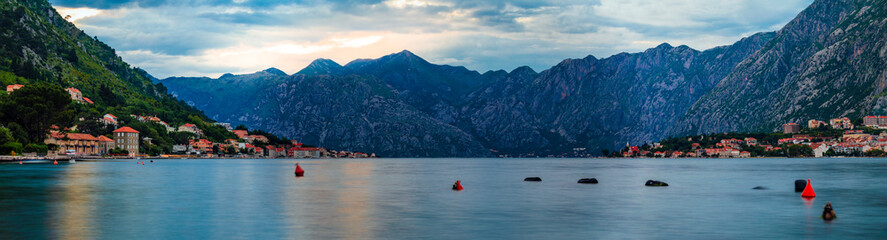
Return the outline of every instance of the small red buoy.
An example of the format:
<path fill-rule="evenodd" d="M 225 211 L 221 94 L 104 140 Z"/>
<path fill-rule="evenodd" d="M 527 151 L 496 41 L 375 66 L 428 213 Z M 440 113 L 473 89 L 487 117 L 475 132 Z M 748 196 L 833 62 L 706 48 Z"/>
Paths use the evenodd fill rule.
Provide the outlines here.
<path fill-rule="evenodd" d="M 141 164 L 144 165 L 145 165 L 145 162 L 142 161 Z"/>
<path fill-rule="evenodd" d="M 296 164 L 295 175 L 298 177 L 303 177 L 305 171 L 300 167 L 298 163 Z"/>
<path fill-rule="evenodd" d="M 806 186 L 801 195 L 801 197 L 808 198 L 813 198 L 816 196 L 814 191 L 812 187 L 811 181 L 809 178 Z"/>
<path fill-rule="evenodd" d="M 59 165 L 58 164 L 57 160 L 54 160 L 53 164 L 55 165 Z"/>
<path fill-rule="evenodd" d="M 461 181 L 459 180 L 457 180 L 454 184 L 452 188 L 453 190 L 460 191 L 464 189 L 461 184 Z"/>
<path fill-rule="evenodd" d="M 22 160 L 21 162 L 20 160 L 19 164 L 23 164 Z"/>

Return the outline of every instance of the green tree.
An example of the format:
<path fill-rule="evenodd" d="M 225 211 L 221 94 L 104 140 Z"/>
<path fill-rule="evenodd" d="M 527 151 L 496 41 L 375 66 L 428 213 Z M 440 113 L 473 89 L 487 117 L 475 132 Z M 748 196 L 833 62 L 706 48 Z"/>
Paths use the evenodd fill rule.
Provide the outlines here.
<path fill-rule="evenodd" d="M 69 94 L 61 88 L 53 85 L 39 83 L 26 86 L 13 92 L 9 95 L 0 100 L 0 121 L 7 123 L 16 123 L 24 130 L 27 135 L 26 143 L 42 143 L 48 134 L 51 125 L 57 125 L 61 127 L 69 126 L 72 122 L 74 113 L 70 106 L 72 101 Z"/>
<path fill-rule="evenodd" d="M 865 156 L 872 157 L 884 157 L 886 154 L 887 156 L 887 152 L 884 151 L 879 149 L 872 149 L 866 152 L 865 151 Z"/>
<path fill-rule="evenodd" d="M 806 157 L 813 156 L 813 152 L 812 148 L 808 145 L 796 144 L 792 144 L 794 145 L 789 145 L 785 147 L 785 153 L 787 157 Z"/>

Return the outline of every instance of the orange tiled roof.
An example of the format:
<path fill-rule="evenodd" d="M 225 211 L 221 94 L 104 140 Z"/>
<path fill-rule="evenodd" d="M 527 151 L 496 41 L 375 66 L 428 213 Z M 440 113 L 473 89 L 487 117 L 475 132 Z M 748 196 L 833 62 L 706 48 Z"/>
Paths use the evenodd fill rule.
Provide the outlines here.
<path fill-rule="evenodd" d="M 124 126 L 124 127 L 118 129 L 112 132 L 117 133 L 123 132 L 130 133 L 139 133 L 138 131 L 129 127 Z"/>

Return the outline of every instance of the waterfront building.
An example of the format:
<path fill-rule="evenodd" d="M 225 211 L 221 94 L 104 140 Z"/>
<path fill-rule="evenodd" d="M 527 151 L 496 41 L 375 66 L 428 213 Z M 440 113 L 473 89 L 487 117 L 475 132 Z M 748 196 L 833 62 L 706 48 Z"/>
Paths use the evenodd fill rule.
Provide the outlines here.
<path fill-rule="evenodd" d="M 213 143 L 207 139 L 199 139 L 195 141 L 193 139 L 188 141 L 191 148 L 192 149 L 201 153 L 213 153 Z"/>
<path fill-rule="evenodd" d="M 130 156 L 134 156 L 139 154 L 139 148 L 140 140 L 139 136 L 140 132 L 132 128 L 124 126 L 114 131 L 113 132 L 114 139 L 115 143 L 115 148 L 122 149 L 128 151 Z"/>
<path fill-rule="evenodd" d="M 98 139 L 98 150 L 97 154 L 100 155 L 105 155 L 109 154 L 110 150 L 114 149 L 115 147 L 115 141 L 112 139 L 104 136 L 100 136 L 96 139 Z"/>
<path fill-rule="evenodd" d="M 99 139 L 89 134 L 77 133 L 69 133 L 51 132 L 49 137 L 44 140 L 44 144 L 53 144 L 57 146 L 56 154 L 61 155 L 71 154 L 78 155 L 92 155 L 99 154 Z"/>

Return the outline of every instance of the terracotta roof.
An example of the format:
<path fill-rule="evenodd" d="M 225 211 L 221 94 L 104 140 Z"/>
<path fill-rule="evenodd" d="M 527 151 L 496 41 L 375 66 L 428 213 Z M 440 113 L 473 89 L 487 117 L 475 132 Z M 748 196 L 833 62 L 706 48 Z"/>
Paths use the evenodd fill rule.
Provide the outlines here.
<path fill-rule="evenodd" d="M 105 142 L 112 142 L 115 141 L 107 137 L 103 136 L 99 136 L 98 139 L 98 141 Z"/>
<path fill-rule="evenodd" d="M 74 88 L 68 88 L 65 90 L 69 90 L 73 92 L 78 92 L 79 94 L 80 91 L 78 89 Z"/>
<path fill-rule="evenodd" d="M 83 100 L 88 103 L 91 104 L 95 103 L 88 98 L 84 97 Z"/>
<path fill-rule="evenodd" d="M 92 135 L 80 133 L 52 133 L 51 136 L 58 139 L 65 138 L 73 140 L 82 140 L 97 141 L 98 139 L 92 136 Z"/>
<path fill-rule="evenodd" d="M 133 129 L 129 127 L 124 126 L 124 127 L 118 129 L 112 132 L 117 133 L 123 132 L 130 133 L 140 133 L 134 129 Z"/>
<path fill-rule="evenodd" d="M 195 127 L 195 125 L 190 123 L 189 123 L 182 125 L 182 127 Z"/>

